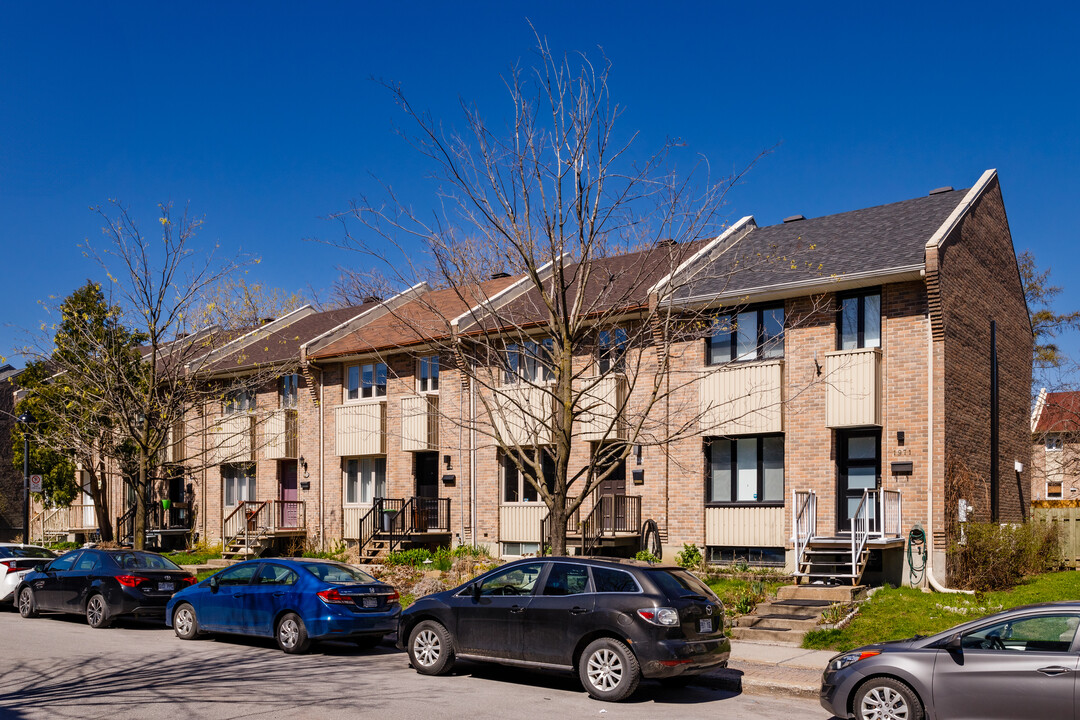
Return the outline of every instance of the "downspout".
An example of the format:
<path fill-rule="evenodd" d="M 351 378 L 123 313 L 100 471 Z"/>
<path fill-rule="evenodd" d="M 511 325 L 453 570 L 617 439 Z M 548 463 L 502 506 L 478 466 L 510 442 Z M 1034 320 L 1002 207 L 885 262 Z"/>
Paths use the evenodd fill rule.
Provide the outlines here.
<path fill-rule="evenodd" d="M 941 593 L 962 594 L 975 594 L 970 590 L 963 590 L 945 587 L 936 580 L 934 573 L 933 561 L 935 550 L 934 545 L 933 522 L 934 507 L 933 500 L 934 470 L 934 387 L 935 383 L 934 364 L 934 348 L 933 325 L 928 312 L 927 332 L 928 394 L 927 429 L 927 451 L 928 455 L 927 488 L 927 540 L 929 548 L 927 555 L 926 568 L 925 572 L 928 583 L 934 590 Z M 943 512 L 948 512 L 948 508 L 944 508 Z"/>
<path fill-rule="evenodd" d="M 319 392 L 318 396 L 319 408 L 319 483 L 320 489 L 319 512 L 319 522 L 320 544 L 324 550 L 326 546 L 325 537 L 324 511 L 325 507 L 324 457 L 324 373 L 320 367 L 319 372 Z"/>
<path fill-rule="evenodd" d="M 475 383 L 470 380 L 469 384 L 470 406 L 470 446 L 469 453 L 470 475 L 470 516 L 472 544 L 477 547 L 479 543 L 477 517 L 476 448 L 476 414 Z M 473 375 L 475 375 L 475 362 Z"/>

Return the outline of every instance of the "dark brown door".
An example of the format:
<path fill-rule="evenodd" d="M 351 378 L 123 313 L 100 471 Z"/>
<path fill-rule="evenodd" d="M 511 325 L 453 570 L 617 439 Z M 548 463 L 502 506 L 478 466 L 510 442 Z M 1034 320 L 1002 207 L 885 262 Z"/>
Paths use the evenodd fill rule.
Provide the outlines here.
<path fill-rule="evenodd" d="M 608 532 L 626 530 L 626 489 L 625 460 L 619 460 L 609 476 L 600 483 L 600 496 L 598 500 L 602 505 L 603 531 Z"/>
<path fill-rule="evenodd" d="M 416 453 L 415 462 L 416 496 L 423 498 L 438 498 L 438 453 L 430 452 Z"/>
<path fill-rule="evenodd" d="M 296 461 L 281 461 L 279 472 L 279 498 L 281 507 L 279 521 L 282 528 L 298 528 L 299 510 L 299 499 L 297 477 L 297 466 Z"/>

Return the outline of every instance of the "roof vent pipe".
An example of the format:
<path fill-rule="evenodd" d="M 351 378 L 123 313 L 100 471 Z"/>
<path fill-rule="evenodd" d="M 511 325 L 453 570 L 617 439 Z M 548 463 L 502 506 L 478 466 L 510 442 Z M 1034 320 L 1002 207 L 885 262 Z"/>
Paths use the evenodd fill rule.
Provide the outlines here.
<path fill-rule="evenodd" d="M 805 216 L 799 214 L 784 218 L 783 222 L 784 224 L 806 220 Z"/>
<path fill-rule="evenodd" d="M 363 298 L 363 303 L 367 304 L 368 303 L 376 303 L 381 301 L 383 299 L 377 295 L 370 295 Z"/>
<path fill-rule="evenodd" d="M 668 247 L 673 246 L 678 244 L 677 240 L 670 238 L 667 238 L 656 241 L 656 247 Z"/>
<path fill-rule="evenodd" d="M 496 272 L 490 275 L 490 279 L 493 280 L 501 279 L 510 277 L 510 274 L 505 272 Z"/>
<path fill-rule="evenodd" d="M 951 186 L 944 186 L 931 190 L 928 194 L 928 196 L 932 196 L 937 194 L 941 194 L 953 191 L 955 189 Z"/>

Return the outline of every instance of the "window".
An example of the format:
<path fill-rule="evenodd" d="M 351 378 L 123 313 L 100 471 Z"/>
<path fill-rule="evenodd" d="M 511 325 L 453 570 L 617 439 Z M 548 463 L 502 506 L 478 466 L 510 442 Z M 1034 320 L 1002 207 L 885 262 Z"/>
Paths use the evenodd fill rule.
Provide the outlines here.
<path fill-rule="evenodd" d="M 240 586 L 249 585 L 258 567 L 255 563 L 226 569 L 215 575 L 218 586 Z"/>
<path fill-rule="evenodd" d="M 553 349 L 553 342 L 549 337 L 538 342 L 515 343 L 506 345 L 504 364 L 504 384 L 515 384 L 521 382 L 540 383 L 553 379 L 552 363 Z"/>
<path fill-rule="evenodd" d="M 589 578 L 588 567 L 567 563 L 553 563 L 545 583 L 542 594 L 548 596 L 562 596 L 587 593 Z"/>
<path fill-rule="evenodd" d="M 603 330 L 598 333 L 597 351 L 598 359 L 598 373 L 602 375 L 609 372 L 626 373 L 626 354 L 628 343 L 627 332 L 621 328 L 615 328 L 611 330 Z"/>
<path fill-rule="evenodd" d="M 100 569 L 101 565 L 100 559 L 96 554 L 89 552 L 84 552 L 77 563 L 74 568 L 74 571 L 87 572 Z"/>
<path fill-rule="evenodd" d="M 711 546 L 707 549 L 707 558 L 709 563 L 720 564 L 729 564 L 744 563 L 752 565 L 783 567 L 786 563 L 786 550 L 782 547 L 759 547 Z"/>
<path fill-rule="evenodd" d="M 1060 499 L 1062 496 L 1062 482 L 1060 478 L 1055 479 L 1050 479 L 1047 481 L 1046 492 L 1047 499 Z"/>
<path fill-rule="evenodd" d="M 1058 435 L 1050 435 L 1046 437 L 1045 445 L 1046 451 L 1061 451 L 1063 446 L 1062 436 Z"/>
<path fill-rule="evenodd" d="M 528 502 L 536 502 L 540 501 L 539 493 L 536 487 L 519 472 L 517 466 L 510 457 L 504 454 L 502 458 L 503 474 L 503 502 L 509 503 Z M 549 490 L 553 489 L 555 480 L 555 473 L 554 458 L 547 452 L 542 450 L 542 460 L 544 483 Z M 535 451 L 531 450 L 524 451 L 527 462 L 535 457 Z M 526 471 L 530 470 L 526 462 L 522 464 L 526 464 Z"/>
<path fill-rule="evenodd" d="M 778 435 L 731 438 L 714 438 L 706 440 L 707 472 L 707 503 L 784 503 L 784 438 Z"/>
<path fill-rule="evenodd" d="M 495 574 L 482 581 L 480 587 L 480 595 L 485 596 L 494 596 L 507 595 L 512 596 L 531 595 L 537 580 L 545 564 L 541 562 L 531 563 L 516 565 L 511 568 Z"/>
<path fill-rule="evenodd" d="M 347 371 L 346 384 L 346 400 L 352 400 L 386 396 L 387 374 L 387 366 L 383 363 L 373 363 L 364 365 L 350 366 Z"/>
<path fill-rule="evenodd" d="M 437 392 L 439 389 L 439 359 L 437 356 L 421 357 L 418 363 L 418 392 Z"/>
<path fill-rule="evenodd" d="M 593 566 L 592 571 L 594 591 L 598 593 L 637 593 L 642 591 L 634 578 L 628 572 L 609 568 Z"/>
<path fill-rule="evenodd" d="M 962 648 L 970 649 L 1000 651 L 1053 652 L 1068 653 L 1080 622 L 1080 616 L 1072 615 L 1044 615 L 1010 620 L 983 627 L 962 636 Z"/>
<path fill-rule="evenodd" d="M 879 290 L 874 292 L 840 297 L 839 317 L 837 322 L 839 339 L 837 349 L 844 350 L 881 347 L 881 299 Z"/>
<path fill-rule="evenodd" d="M 223 403 L 223 410 L 224 414 L 229 414 L 254 411 L 255 407 L 255 395 L 253 391 L 245 388 L 246 389 L 239 389 L 228 392 Z"/>
<path fill-rule="evenodd" d="M 346 504 L 371 504 L 375 498 L 386 497 L 386 459 L 382 457 L 352 458 L 346 461 Z"/>
<path fill-rule="evenodd" d="M 255 500 L 255 469 L 253 465 L 247 464 L 226 464 L 221 466 L 224 483 L 225 506 L 234 507 L 242 502 Z"/>
<path fill-rule="evenodd" d="M 784 309 L 782 305 L 748 310 L 732 314 L 718 316 L 714 322 L 713 331 L 707 341 L 707 365 L 718 365 L 736 361 L 748 361 L 784 357 Z"/>
<path fill-rule="evenodd" d="M 540 544 L 537 542 L 503 542 L 502 556 L 514 556 L 537 555 L 540 551 Z"/>
<path fill-rule="evenodd" d="M 279 403 L 281 408 L 291 409 L 297 407 L 299 380 L 299 374 L 284 375 L 280 380 Z"/>
<path fill-rule="evenodd" d="M 258 578 L 256 582 L 260 585 L 294 585 L 298 579 L 298 575 L 292 570 L 281 565 L 265 564 L 260 569 Z"/>
<path fill-rule="evenodd" d="M 70 570 L 73 565 L 78 558 L 82 551 L 81 550 L 72 552 L 53 561 L 47 566 L 48 571 L 53 572 L 57 572 Z"/>

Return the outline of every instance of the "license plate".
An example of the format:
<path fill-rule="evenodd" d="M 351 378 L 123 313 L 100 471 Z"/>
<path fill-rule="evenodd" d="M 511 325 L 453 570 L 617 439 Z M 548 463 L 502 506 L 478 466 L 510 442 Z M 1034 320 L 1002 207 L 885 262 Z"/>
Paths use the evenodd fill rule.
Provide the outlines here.
<path fill-rule="evenodd" d="M 175 586 L 173 582 L 158 582 L 158 591 L 165 592 L 172 592 Z"/>
<path fill-rule="evenodd" d="M 377 607 L 378 601 L 377 597 L 371 596 L 365 596 L 362 601 L 362 606 L 365 608 L 373 608 Z"/>
<path fill-rule="evenodd" d="M 711 633 L 713 630 L 713 626 L 712 619 L 711 618 L 707 619 L 703 619 L 699 620 L 699 633 Z"/>

